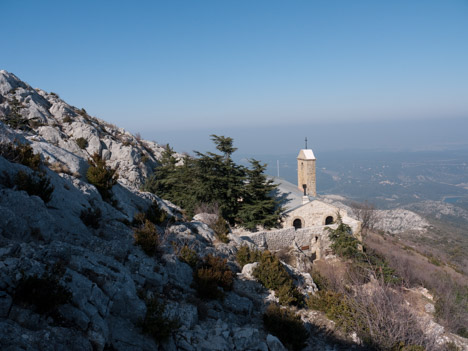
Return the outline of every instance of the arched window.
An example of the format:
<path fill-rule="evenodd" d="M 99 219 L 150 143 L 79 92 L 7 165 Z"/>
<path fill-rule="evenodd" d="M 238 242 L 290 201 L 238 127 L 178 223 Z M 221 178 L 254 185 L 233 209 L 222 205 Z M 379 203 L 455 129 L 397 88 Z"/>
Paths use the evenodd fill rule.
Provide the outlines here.
<path fill-rule="evenodd" d="M 301 219 L 298 218 L 293 221 L 293 225 L 296 230 L 302 228 L 302 223 Z"/>
<path fill-rule="evenodd" d="M 325 225 L 328 225 L 333 224 L 334 220 L 332 216 L 327 216 L 329 217 L 326 217 L 325 221 Z"/>

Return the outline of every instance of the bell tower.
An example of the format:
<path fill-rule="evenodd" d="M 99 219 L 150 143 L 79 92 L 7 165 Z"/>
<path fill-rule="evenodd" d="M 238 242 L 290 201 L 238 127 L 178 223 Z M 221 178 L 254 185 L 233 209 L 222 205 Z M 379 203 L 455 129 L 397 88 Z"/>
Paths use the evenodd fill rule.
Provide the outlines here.
<path fill-rule="evenodd" d="M 316 196 L 316 164 L 315 166 L 316 159 L 312 150 L 307 148 L 307 137 L 305 140 L 306 147 L 305 149 L 301 149 L 297 157 L 298 165 L 298 188 L 304 192 L 304 196 Z"/>

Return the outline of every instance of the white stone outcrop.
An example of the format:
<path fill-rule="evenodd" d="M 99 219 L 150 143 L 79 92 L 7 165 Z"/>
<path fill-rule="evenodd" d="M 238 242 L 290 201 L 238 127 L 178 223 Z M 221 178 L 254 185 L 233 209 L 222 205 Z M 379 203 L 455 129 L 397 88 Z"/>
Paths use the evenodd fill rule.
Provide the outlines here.
<path fill-rule="evenodd" d="M 183 222 L 177 207 L 153 194 L 138 190 L 156 165 L 163 149 L 156 143 L 140 140 L 124 130 L 92 117 L 85 112 L 67 104 L 56 95 L 31 87 L 6 71 L 0 71 L 0 143 L 7 146 L 16 143 L 29 144 L 42 158 L 41 172 L 53 188 L 50 202 L 21 190 L 14 183 L 19 170 L 33 176 L 34 170 L 0 156 L 0 343 L 2 349 L 53 350 L 209 350 L 269 350 L 262 321 L 262 307 L 266 298 L 266 291 L 259 283 L 239 277 L 222 301 L 201 301 L 193 287 L 193 268 L 181 261 L 177 253 L 185 244 L 200 256 L 212 254 L 228 259 L 229 266 L 236 272 L 235 253 L 242 240 L 237 239 L 228 244 L 219 243 L 210 227 L 202 221 Z M 40 315 L 33 305 L 19 303 L 14 292 L 25 277 L 44 277 L 50 275 L 72 293 L 69 301 L 57 307 L 60 323 L 50 316 Z M 149 257 L 134 243 L 132 222 L 136 213 L 146 211 L 154 202 L 166 212 L 171 221 L 156 227 L 160 237 L 160 252 L 157 257 Z M 165 318 L 179 320 L 179 327 L 165 341 L 157 340 L 143 333 L 140 325 L 147 311 L 145 299 L 157 297 L 165 306 Z M 88 158 L 95 152 L 99 152 L 102 158 L 119 173 L 118 183 L 111 188 L 112 199 L 106 202 L 96 188 L 87 181 Z M 14 129 L 1 121 L 12 114 L 12 102 L 15 98 L 20 103 L 19 116 L 25 129 Z M 78 145 L 79 138 L 85 139 L 86 143 Z M 94 220 L 87 223 L 85 214 Z"/>

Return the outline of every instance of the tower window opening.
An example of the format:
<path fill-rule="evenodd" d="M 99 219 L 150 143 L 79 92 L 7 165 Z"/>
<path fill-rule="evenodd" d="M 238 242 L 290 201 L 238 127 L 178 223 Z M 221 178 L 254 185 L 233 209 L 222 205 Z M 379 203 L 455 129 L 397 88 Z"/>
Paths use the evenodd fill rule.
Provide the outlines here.
<path fill-rule="evenodd" d="M 326 217 L 325 221 L 325 225 L 328 225 L 333 224 L 334 220 L 332 216 L 327 216 L 329 217 Z"/>

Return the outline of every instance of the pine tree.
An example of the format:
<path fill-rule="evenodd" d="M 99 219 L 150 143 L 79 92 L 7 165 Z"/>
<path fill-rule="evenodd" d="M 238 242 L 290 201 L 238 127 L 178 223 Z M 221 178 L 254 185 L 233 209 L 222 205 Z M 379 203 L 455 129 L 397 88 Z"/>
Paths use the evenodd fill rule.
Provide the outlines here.
<path fill-rule="evenodd" d="M 174 155 L 175 153 L 168 143 L 164 148 L 164 150 L 161 155 L 161 159 L 159 161 L 160 165 L 155 168 L 154 172 L 147 180 L 143 188 L 145 190 L 156 194 L 169 200 L 174 186 L 177 160 Z"/>
<path fill-rule="evenodd" d="M 245 176 L 245 168 L 236 164 L 231 157 L 232 153 L 237 150 L 233 145 L 233 139 L 228 137 L 211 135 L 213 141 L 216 145 L 216 149 L 223 153 L 220 155 L 209 152 L 205 154 L 197 152 L 197 167 L 196 197 L 198 202 L 211 204 L 215 203 L 219 204 L 221 214 L 232 226 L 236 221 L 236 217 L 240 207 L 240 200 L 242 199 Z"/>
<path fill-rule="evenodd" d="M 209 152 L 205 153 L 195 152 L 196 157 L 184 156 L 180 166 L 173 150 L 167 145 L 162 155 L 159 166 L 155 170 L 154 174 L 148 179 L 143 189 L 154 193 L 159 196 L 172 202 L 184 209 L 187 217 L 193 216 L 196 207 L 200 204 L 215 204 L 219 205 L 220 215 L 231 225 L 240 224 L 250 229 L 254 229 L 258 225 L 262 225 L 268 228 L 275 227 L 279 224 L 281 208 L 278 201 L 273 194 L 276 187 L 264 174 L 265 166 L 252 159 L 252 170 L 235 163 L 232 159 L 232 154 L 237 150 L 233 145 L 233 139 L 229 137 L 210 135 L 220 154 Z"/>
<path fill-rule="evenodd" d="M 282 208 L 278 199 L 273 195 L 277 187 L 270 178 L 269 180 L 264 173 L 266 166 L 255 159 L 250 160 L 251 165 L 251 169 L 247 170 L 247 182 L 245 186 L 244 196 L 241 208 L 239 212 L 239 219 L 242 226 L 250 230 L 255 230 L 258 225 L 268 228 L 276 227 L 280 224 Z"/>

